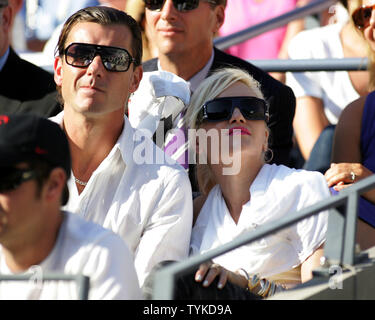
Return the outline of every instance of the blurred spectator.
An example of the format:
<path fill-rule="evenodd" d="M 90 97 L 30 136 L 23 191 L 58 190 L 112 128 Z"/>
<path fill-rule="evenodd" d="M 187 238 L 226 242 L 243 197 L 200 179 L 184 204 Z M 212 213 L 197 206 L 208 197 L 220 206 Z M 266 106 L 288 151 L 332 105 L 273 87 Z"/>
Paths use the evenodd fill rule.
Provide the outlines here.
<path fill-rule="evenodd" d="M 296 139 L 303 158 L 302 164 L 305 160 L 304 168 L 310 170 L 317 170 L 323 173 L 329 168 L 334 127 L 342 111 L 348 103 L 367 93 L 369 76 L 367 71 L 340 71 L 330 72 L 322 71 L 320 72 L 309 72 L 287 73 L 287 83 L 293 90 L 297 99 L 296 112 L 293 124 Z M 317 59 L 359 57 L 366 57 L 367 46 L 355 28 L 350 19 L 343 23 L 338 23 L 314 29 L 303 31 L 290 41 L 289 54 L 291 59 Z M 353 8 L 349 6 L 349 11 Z"/>
<path fill-rule="evenodd" d="M 37 113 L 44 116 L 51 116 L 56 114 L 61 110 L 56 100 L 56 88 L 52 74 L 20 58 L 10 45 L 10 32 L 14 16 L 12 12 L 13 8 L 8 5 L 8 0 L 0 0 L 0 21 L 2 21 L 2 26 L 0 30 L 0 112 L 4 113 L 29 112 Z"/>
<path fill-rule="evenodd" d="M 226 36 L 274 18 L 293 10 L 299 6 L 304 5 L 312 0 L 280 0 L 276 1 L 270 0 L 228 0 L 227 6 L 225 10 L 226 19 L 219 31 L 219 36 Z M 239 44 L 226 49 L 226 52 L 245 60 L 260 59 L 288 59 L 287 49 L 290 39 L 305 28 L 303 19 L 292 21 L 287 25 L 262 34 Z M 272 73 L 278 80 L 285 81 L 285 73 Z"/>
<path fill-rule="evenodd" d="M 56 27 L 63 23 L 69 16 L 78 10 L 85 7 L 97 5 L 99 4 L 99 0 L 53 0 L 55 1 L 47 0 L 25 0 L 26 24 L 26 36 L 28 49 L 32 51 L 42 51 L 45 44 L 51 36 Z"/>
<path fill-rule="evenodd" d="M 13 14 L 11 30 L 12 28 L 11 34 L 11 38 L 10 42 L 13 48 L 17 51 L 20 49 L 24 50 L 25 49 L 24 42 L 25 44 L 24 31 L 24 18 L 20 13 L 23 6 L 24 1 L 22 0 L 8 0 L 9 4 L 9 5 L 12 9 L 12 16 Z"/>
<path fill-rule="evenodd" d="M 61 211 L 61 205 L 65 204 L 69 196 L 66 183 L 71 173 L 71 163 L 68 140 L 62 130 L 53 121 L 30 115 L 0 115 L 0 168 L 1 172 L 0 191 L 0 274 L 4 275 L 30 274 L 32 281 L 0 281 L 0 299 L 59 299 L 78 299 L 78 288 L 76 283 L 67 281 L 42 281 L 43 275 L 48 274 L 84 275 L 90 278 L 89 299 L 142 299 L 142 295 L 137 279 L 132 254 L 121 238 L 110 231 L 87 221 L 69 212 Z"/>
<path fill-rule="evenodd" d="M 114 8 L 118 10 L 122 10 L 123 11 L 126 5 L 128 0 L 98 0 L 100 5 L 102 5 Z"/>
<path fill-rule="evenodd" d="M 374 107 L 375 99 L 375 91 L 371 91 L 368 95 L 359 98 L 351 103 L 343 110 L 336 127 L 333 146 L 332 157 L 332 165 L 325 174 L 328 185 L 339 191 L 371 175 L 375 172 L 375 150 L 374 146 L 375 142 L 375 111 Z M 359 27 L 369 47 L 369 52 L 370 88 L 374 90 L 375 78 L 375 42 L 373 37 L 375 30 L 375 11 L 369 1 L 363 1 L 359 0 L 350 2 L 354 7 L 354 9 L 360 8 L 361 9 L 355 11 L 355 16 L 361 18 L 355 20 L 357 27 Z M 373 189 L 363 194 L 359 201 L 359 215 L 357 233 L 357 240 L 363 250 L 367 249 L 375 245 L 375 205 L 369 201 L 375 202 L 375 191 Z M 362 5 L 368 7 L 361 8 Z"/>
<path fill-rule="evenodd" d="M 151 59 L 157 57 L 157 48 L 153 42 L 150 33 L 150 31 L 145 19 L 145 5 L 143 0 L 127 0 L 125 8 L 125 12 L 129 14 L 137 21 L 140 26 L 142 33 L 143 50 L 143 54 L 142 61 L 146 61 Z"/>

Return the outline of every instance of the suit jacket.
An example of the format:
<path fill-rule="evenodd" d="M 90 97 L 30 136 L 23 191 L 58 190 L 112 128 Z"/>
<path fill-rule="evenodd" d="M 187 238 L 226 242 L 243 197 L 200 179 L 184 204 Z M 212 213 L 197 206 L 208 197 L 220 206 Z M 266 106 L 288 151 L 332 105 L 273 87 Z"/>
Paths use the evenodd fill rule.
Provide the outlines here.
<path fill-rule="evenodd" d="M 295 110 L 296 101 L 292 90 L 287 86 L 272 77 L 267 73 L 250 63 L 234 56 L 228 54 L 214 47 L 214 60 L 209 72 L 208 76 L 214 71 L 220 68 L 234 66 L 247 71 L 260 83 L 262 91 L 269 106 L 270 120 L 268 124 L 270 131 L 269 147 L 273 152 L 273 158 L 270 163 L 290 165 L 290 154 L 292 147 L 293 126 L 292 126 Z M 157 71 L 158 58 L 143 62 L 143 67 L 144 71 Z"/>
<path fill-rule="evenodd" d="M 27 61 L 22 59 L 10 48 L 9 56 L 3 68 L 0 73 L 0 113 L 34 113 L 42 116 L 49 117 L 55 115 L 61 111 L 59 104 L 56 99 L 57 95 L 56 86 L 52 74 L 37 66 Z"/>

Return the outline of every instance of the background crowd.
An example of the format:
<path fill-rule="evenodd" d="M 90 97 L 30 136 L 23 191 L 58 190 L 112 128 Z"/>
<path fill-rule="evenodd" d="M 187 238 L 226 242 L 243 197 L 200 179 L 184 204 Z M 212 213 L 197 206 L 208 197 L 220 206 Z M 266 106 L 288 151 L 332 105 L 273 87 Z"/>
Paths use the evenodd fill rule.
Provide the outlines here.
<path fill-rule="evenodd" d="M 286 25 L 224 50 L 214 47 L 214 39 L 248 28 L 313 2 L 309 0 L 71 0 L 0 0 L 0 205 L 0 274 L 28 273 L 37 265 L 45 272 L 83 273 L 91 278 L 90 299 L 146 299 L 152 289 L 153 273 L 159 268 L 225 244 L 243 233 L 296 212 L 331 196 L 372 174 L 375 169 L 373 120 L 375 43 L 373 37 L 375 26 L 375 2 L 371 0 L 341 0 L 320 14 L 292 21 Z M 255 299 L 267 297 L 310 280 L 323 255 L 328 220 L 326 211 L 286 229 L 203 264 L 191 274 L 176 280 L 176 298 Z M 256 59 L 320 59 L 350 57 L 369 58 L 367 71 L 337 71 L 268 73 L 256 66 Z M 48 282 L 41 286 L 29 283 L 0 283 L 0 299 L 77 299 L 76 289 L 72 284 Z M 363 250 L 375 245 L 375 191 L 369 191 L 360 198 L 356 241 Z M 199 137 L 188 134 L 191 129 L 207 134 L 205 144 Z M 226 133 L 230 163 L 225 155 L 222 131 Z M 235 174 L 224 174 L 237 163 L 241 163 Z"/>

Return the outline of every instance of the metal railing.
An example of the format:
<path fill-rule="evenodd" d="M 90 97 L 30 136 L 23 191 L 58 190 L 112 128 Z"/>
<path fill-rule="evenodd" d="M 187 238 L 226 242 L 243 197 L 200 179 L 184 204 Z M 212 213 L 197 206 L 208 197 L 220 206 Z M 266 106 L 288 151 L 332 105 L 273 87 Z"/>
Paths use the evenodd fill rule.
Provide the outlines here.
<path fill-rule="evenodd" d="M 317 0 L 311 3 L 310 3 L 305 6 L 298 8 L 272 19 L 268 20 L 265 22 L 255 25 L 232 34 L 227 36 L 219 37 L 214 40 L 214 45 L 219 49 L 225 49 L 237 44 L 241 43 L 249 39 L 257 36 L 268 31 L 281 27 L 287 24 L 293 20 L 304 18 L 307 16 L 319 13 L 324 10 L 335 4 L 339 0 Z"/>
<path fill-rule="evenodd" d="M 375 174 L 354 184 L 336 195 L 323 200 L 316 204 L 271 223 L 261 226 L 256 230 L 245 233 L 232 241 L 202 254 L 193 256 L 184 261 L 174 263 L 163 268 L 155 273 L 153 295 L 153 299 L 160 300 L 168 300 L 173 299 L 173 292 L 175 280 L 180 276 L 196 269 L 201 263 L 205 262 L 239 247 L 250 243 L 292 225 L 301 220 L 307 218 L 320 212 L 329 209 L 328 228 L 326 240 L 324 248 L 324 255 L 328 264 L 334 263 L 340 265 L 352 265 L 356 262 L 355 249 L 355 240 L 357 220 L 358 202 L 359 195 L 375 187 Z M 336 209 L 345 206 L 345 212 Z"/>
<path fill-rule="evenodd" d="M 34 282 L 43 281 L 73 281 L 77 283 L 78 291 L 78 300 L 87 300 L 88 298 L 90 284 L 89 277 L 82 275 L 70 275 L 59 273 L 48 273 L 41 275 L 39 279 L 34 279 L 35 275 L 31 273 L 30 274 L 14 275 L 4 275 L 0 274 L 0 281 L 36 281 Z"/>
<path fill-rule="evenodd" d="M 249 60 L 249 62 L 262 69 L 267 72 L 303 72 L 332 71 L 362 71 L 368 69 L 368 58 L 339 58 L 334 59 L 330 59 L 289 59 L 281 60 L 283 59 L 267 60 Z"/>

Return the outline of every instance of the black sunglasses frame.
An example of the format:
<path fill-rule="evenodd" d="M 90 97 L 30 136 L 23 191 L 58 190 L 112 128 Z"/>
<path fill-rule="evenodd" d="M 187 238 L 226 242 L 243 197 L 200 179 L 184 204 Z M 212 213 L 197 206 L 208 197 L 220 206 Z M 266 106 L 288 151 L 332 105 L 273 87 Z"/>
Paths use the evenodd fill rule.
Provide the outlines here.
<path fill-rule="evenodd" d="M 181 12 L 185 12 L 190 11 L 196 9 L 199 5 L 200 0 L 173 0 L 173 4 L 177 11 Z M 147 9 L 153 11 L 161 11 L 164 5 L 166 0 L 143 0 Z M 202 1 L 210 3 L 214 5 L 217 3 L 213 0 L 202 0 Z"/>
<path fill-rule="evenodd" d="M 65 50 L 64 49 L 65 60 L 68 65 L 79 68 L 87 68 L 98 54 L 101 58 L 102 63 L 105 69 L 110 72 L 126 72 L 130 67 L 131 63 L 136 63 L 136 61 L 130 54 L 126 49 L 118 47 L 100 45 L 74 42 L 67 46 Z M 108 51 L 120 52 L 124 54 L 126 58 L 127 64 L 120 70 L 115 68 L 122 65 L 114 64 L 113 68 L 108 67 L 108 63 L 113 64 L 113 62 L 108 61 L 108 56 L 114 56 L 114 54 L 110 55 Z M 81 55 L 81 57 L 76 53 L 70 52 L 68 51 L 75 47 L 87 50 L 87 49 L 91 49 L 91 53 L 86 56 Z M 77 63 L 77 60 L 84 60 L 84 64 Z"/>
<path fill-rule="evenodd" d="M 352 14 L 352 19 L 356 27 L 360 30 L 362 30 L 366 28 L 369 24 L 370 19 L 372 14 L 372 10 L 374 10 L 375 9 L 375 5 L 372 5 L 368 6 L 362 6 L 356 9 Z"/>
<path fill-rule="evenodd" d="M 0 178 L 0 193 L 2 193 L 12 191 L 16 189 L 23 183 L 29 180 L 34 179 L 37 177 L 37 173 L 35 170 L 31 169 L 22 169 L 11 167 L 0 167 L 0 169 L 3 173 Z"/>
<path fill-rule="evenodd" d="M 200 112 L 198 116 L 198 121 L 201 123 L 206 121 L 209 122 L 215 122 L 226 121 L 230 120 L 233 114 L 234 109 L 237 108 L 240 110 L 245 119 L 250 120 L 264 120 L 267 124 L 269 121 L 269 113 L 267 104 L 265 100 L 259 98 L 246 96 L 240 96 L 236 97 L 227 97 L 217 98 L 206 102 L 202 107 Z M 221 110 L 217 109 L 221 108 Z"/>

